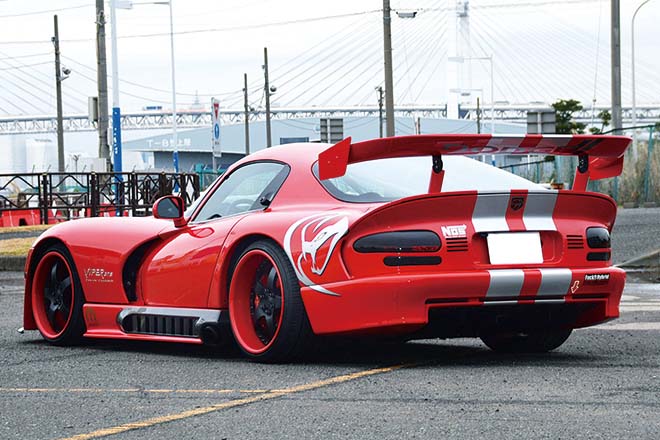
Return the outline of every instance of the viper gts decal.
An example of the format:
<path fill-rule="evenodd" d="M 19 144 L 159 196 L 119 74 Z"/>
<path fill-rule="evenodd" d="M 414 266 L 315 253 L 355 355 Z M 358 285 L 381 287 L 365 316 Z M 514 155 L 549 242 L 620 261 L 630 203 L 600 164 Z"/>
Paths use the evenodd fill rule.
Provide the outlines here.
<path fill-rule="evenodd" d="M 339 296 L 339 294 L 330 291 L 314 282 L 311 278 L 317 278 L 323 275 L 329 263 L 334 250 L 340 240 L 348 230 L 348 218 L 342 214 L 315 214 L 299 220 L 290 226 L 285 235 L 284 242 L 284 248 L 294 267 L 296 274 L 301 282 L 307 286 L 319 292 L 331 295 Z M 294 255 L 299 255 L 296 259 Z"/>

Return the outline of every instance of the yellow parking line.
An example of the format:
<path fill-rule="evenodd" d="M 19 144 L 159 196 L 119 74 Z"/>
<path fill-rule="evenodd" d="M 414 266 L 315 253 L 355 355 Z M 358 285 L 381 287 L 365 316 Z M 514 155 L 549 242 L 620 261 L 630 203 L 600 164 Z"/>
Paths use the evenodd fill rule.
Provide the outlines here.
<path fill-rule="evenodd" d="M 112 435 L 132 430 L 140 429 L 188 418 L 239 406 L 247 405 L 256 402 L 273 399 L 287 395 L 320 388 L 350 381 L 369 376 L 391 372 L 411 365 L 402 364 L 388 367 L 370 369 L 304 384 L 283 389 L 270 391 L 250 397 L 233 400 L 226 402 L 173 414 L 151 418 L 146 420 L 128 423 L 62 439 L 60 440 L 82 440 L 98 438 Z"/>
<path fill-rule="evenodd" d="M 16 392 L 39 393 L 157 393 L 164 394 L 168 393 L 191 394 L 217 394 L 240 393 L 261 393 L 269 391 L 267 390 L 245 390 L 223 389 L 150 389 L 128 388 L 112 388 L 108 389 L 100 388 L 16 388 L 0 387 L 0 392 Z"/>

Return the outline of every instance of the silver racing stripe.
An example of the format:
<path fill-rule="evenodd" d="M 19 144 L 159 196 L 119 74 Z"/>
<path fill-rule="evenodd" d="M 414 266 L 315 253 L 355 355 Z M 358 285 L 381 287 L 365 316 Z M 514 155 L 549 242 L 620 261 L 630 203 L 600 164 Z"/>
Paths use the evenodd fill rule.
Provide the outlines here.
<path fill-rule="evenodd" d="M 541 193 L 529 193 L 527 198 L 523 215 L 523 222 L 527 230 L 532 231 L 557 230 L 556 226 L 553 219 L 553 215 L 558 193 L 556 190 L 551 190 Z"/>
<path fill-rule="evenodd" d="M 491 138 L 486 146 L 487 147 L 491 147 L 500 148 L 502 144 L 507 145 L 514 148 L 518 148 L 525 138 L 524 134 L 519 135 L 515 134 L 511 135 L 499 135 Z M 512 140 L 518 141 L 513 143 Z"/>
<path fill-rule="evenodd" d="M 490 277 L 490 282 L 488 290 L 486 294 L 486 299 L 494 299 L 504 297 L 514 297 L 519 296 L 524 280 L 525 275 L 523 269 L 504 269 L 500 270 L 488 270 Z"/>
<path fill-rule="evenodd" d="M 565 268 L 559 268 L 553 269 L 540 269 L 542 278 L 540 286 L 536 296 L 538 297 L 551 296 L 566 295 L 570 286 L 572 278 L 572 270 Z"/>
<path fill-rule="evenodd" d="M 509 227 L 505 217 L 509 201 L 510 195 L 497 194 L 479 193 L 476 202 L 472 217 L 472 222 L 476 233 L 483 232 L 509 231 Z"/>

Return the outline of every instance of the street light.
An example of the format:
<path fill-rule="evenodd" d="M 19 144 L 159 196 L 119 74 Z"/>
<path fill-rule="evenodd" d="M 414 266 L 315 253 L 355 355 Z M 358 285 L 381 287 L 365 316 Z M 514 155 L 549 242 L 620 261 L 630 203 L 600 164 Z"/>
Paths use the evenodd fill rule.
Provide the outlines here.
<path fill-rule="evenodd" d="M 134 3 L 129 0 L 111 0 L 112 40 L 113 64 L 113 148 L 115 151 L 115 161 L 119 160 L 119 165 L 121 168 L 121 144 L 118 77 L 117 48 L 117 41 L 115 19 L 115 8 L 126 9 L 131 9 L 135 5 L 169 5 L 170 30 L 171 68 L 172 98 L 172 123 L 173 145 L 173 163 L 175 172 L 179 173 L 177 125 L 175 66 L 174 41 L 172 0 L 166 1 L 156 1 L 138 2 Z M 118 147 L 115 146 L 115 126 L 117 126 L 117 130 Z M 115 123 L 115 109 L 117 112 L 117 120 Z"/>
<path fill-rule="evenodd" d="M 495 104 L 494 93 L 494 78 L 493 59 L 493 55 L 488 56 L 478 57 L 449 57 L 447 61 L 462 63 L 467 60 L 468 61 L 478 60 L 482 61 L 486 60 L 489 61 L 490 67 L 490 93 L 491 115 L 491 134 L 495 134 L 494 114 L 495 116 L 494 108 Z"/>
<path fill-rule="evenodd" d="M 117 36 L 116 13 L 117 7 L 122 8 L 126 8 L 126 2 L 119 2 L 119 6 L 117 0 L 111 0 L 110 4 L 111 8 L 111 40 L 112 62 L 112 81 L 113 97 L 112 120 L 112 131 L 113 153 L 114 170 L 117 174 L 122 172 L 122 154 L 121 131 L 121 115 L 119 99 L 118 61 L 117 48 Z M 128 8 L 133 6 L 129 4 Z"/>
<path fill-rule="evenodd" d="M 633 127 L 637 125 L 636 110 L 636 100 L 635 77 L 635 20 L 638 12 L 644 5 L 651 0 L 644 0 L 636 9 L 633 15 L 631 25 L 631 31 L 632 35 L 631 42 L 631 48 L 632 76 L 632 123 Z M 636 157 L 636 149 L 637 143 L 635 133 L 633 133 L 633 152 Z"/>

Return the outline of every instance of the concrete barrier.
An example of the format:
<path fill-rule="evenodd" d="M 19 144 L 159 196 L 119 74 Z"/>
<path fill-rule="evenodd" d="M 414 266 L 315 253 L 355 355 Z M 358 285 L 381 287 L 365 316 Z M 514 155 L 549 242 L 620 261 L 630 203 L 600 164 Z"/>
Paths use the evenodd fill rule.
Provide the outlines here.
<path fill-rule="evenodd" d="M 26 261 L 26 256 L 2 256 L 0 259 L 0 271 L 23 271 Z"/>

